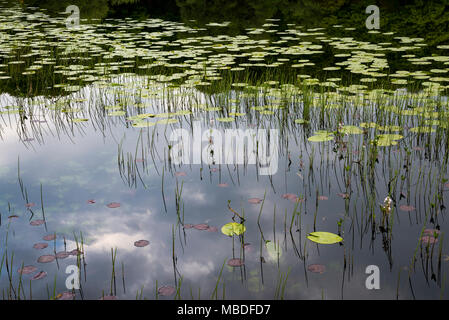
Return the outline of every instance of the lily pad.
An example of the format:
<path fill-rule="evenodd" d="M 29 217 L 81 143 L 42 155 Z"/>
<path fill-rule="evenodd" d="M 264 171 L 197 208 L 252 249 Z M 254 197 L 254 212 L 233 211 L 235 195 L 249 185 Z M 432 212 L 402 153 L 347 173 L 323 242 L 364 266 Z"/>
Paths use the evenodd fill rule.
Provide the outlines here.
<path fill-rule="evenodd" d="M 348 125 L 341 127 L 341 132 L 345 134 L 363 134 L 363 130 L 356 126 Z"/>
<path fill-rule="evenodd" d="M 134 246 L 139 247 L 144 247 L 148 245 L 149 245 L 149 241 L 147 240 L 139 240 L 134 242 Z"/>
<path fill-rule="evenodd" d="M 44 271 L 41 271 L 37 273 L 30 279 L 33 280 L 38 280 L 46 277 L 47 275 L 48 274 Z"/>
<path fill-rule="evenodd" d="M 108 206 L 106 207 L 111 208 L 116 208 L 120 207 L 120 203 L 114 202 L 112 202 L 106 205 Z"/>
<path fill-rule="evenodd" d="M 242 234 L 246 231 L 246 227 L 242 224 L 236 223 L 237 222 L 232 222 L 225 225 L 221 228 L 222 233 L 229 236 L 238 235 Z"/>
<path fill-rule="evenodd" d="M 24 267 L 17 270 L 18 273 L 21 274 L 29 274 L 34 272 L 38 269 L 34 266 L 30 265 L 28 266 L 24 266 Z"/>
<path fill-rule="evenodd" d="M 244 264 L 243 260 L 242 260 L 238 258 L 234 258 L 229 260 L 228 260 L 227 264 L 232 267 L 239 267 L 243 265 L 244 265 Z"/>
<path fill-rule="evenodd" d="M 415 207 L 410 205 L 402 205 L 398 208 L 400 208 L 400 210 L 408 212 L 416 210 L 415 209 Z"/>
<path fill-rule="evenodd" d="M 30 222 L 30 225 L 34 226 L 38 226 L 44 224 L 45 222 L 44 220 L 38 219 L 36 220 L 34 220 Z"/>
<path fill-rule="evenodd" d="M 248 202 L 252 204 L 258 204 L 262 202 L 263 200 L 264 199 L 256 198 L 251 198 L 247 200 L 249 201 Z"/>
<path fill-rule="evenodd" d="M 311 264 L 313 265 L 309 265 L 307 269 L 311 272 L 314 273 L 320 273 L 320 274 L 324 273 L 326 269 L 324 265 L 316 264 Z"/>
<path fill-rule="evenodd" d="M 55 260 L 55 256 L 53 255 L 43 255 L 38 258 L 37 262 L 42 263 L 46 263 L 53 262 Z"/>
<path fill-rule="evenodd" d="M 56 239 L 56 235 L 54 234 L 49 234 L 51 235 L 47 235 L 43 237 L 43 240 L 50 241 L 54 240 Z"/>
<path fill-rule="evenodd" d="M 46 243 L 37 243 L 33 245 L 33 248 L 38 249 L 43 249 L 48 247 L 48 244 Z"/>
<path fill-rule="evenodd" d="M 159 288 L 158 289 L 158 294 L 162 296 L 168 296 L 173 295 L 176 291 L 176 289 L 174 287 L 170 286 L 163 286 Z"/>
<path fill-rule="evenodd" d="M 343 240 L 341 237 L 335 234 L 328 232 L 312 232 L 306 237 L 310 240 L 317 243 L 324 244 L 332 244 L 340 242 Z"/>

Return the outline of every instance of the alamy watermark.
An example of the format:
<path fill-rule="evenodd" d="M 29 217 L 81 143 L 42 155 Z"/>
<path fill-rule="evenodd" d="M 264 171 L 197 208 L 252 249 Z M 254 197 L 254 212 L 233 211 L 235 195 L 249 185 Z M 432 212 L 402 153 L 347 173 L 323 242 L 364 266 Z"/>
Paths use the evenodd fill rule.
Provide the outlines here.
<path fill-rule="evenodd" d="M 371 14 L 366 20 L 365 24 L 367 29 L 371 30 L 374 29 L 379 29 L 380 27 L 380 11 L 378 6 L 374 5 L 369 5 L 366 9 L 365 13 L 370 14 Z"/>
<path fill-rule="evenodd" d="M 78 266 L 74 265 L 69 265 L 68 267 L 67 265 L 65 272 L 66 274 L 70 274 L 66 279 L 65 284 L 67 289 L 71 290 L 74 289 L 79 290 L 80 288 L 80 271 Z"/>
<path fill-rule="evenodd" d="M 370 274 L 367 278 L 365 282 L 365 285 L 366 289 L 370 290 L 375 289 L 380 289 L 380 270 L 378 266 L 374 265 L 368 265 L 365 270 L 365 274 Z"/>
<path fill-rule="evenodd" d="M 205 163 L 209 165 L 228 164 L 226 165 L 239 164 L 253 164 L 259 166 L 259 175 L 274 175 L 278 169 L 279 129 L 226 129 L 223 136 L 222 132 L 214 128 L 208 129 L 203 132 L 199 120 L 193 123 L 192 135 L 189 130 L 179 128 L 172 131 L 170 137 L 170 142 L 175 142 L 170 148 L 170 157 L 172 162 L 177 165 L 184 164 L 198 164 Z"/>
<path fill-rule="evenodd" d="M 80 21 L 80 11 L 78 6 L 74 5 L 69 5 L 66 9 L 65 13 L 70 15 L 66 20 L 66 27 L 69 29 L 73 29 L 79 27 Z"/>

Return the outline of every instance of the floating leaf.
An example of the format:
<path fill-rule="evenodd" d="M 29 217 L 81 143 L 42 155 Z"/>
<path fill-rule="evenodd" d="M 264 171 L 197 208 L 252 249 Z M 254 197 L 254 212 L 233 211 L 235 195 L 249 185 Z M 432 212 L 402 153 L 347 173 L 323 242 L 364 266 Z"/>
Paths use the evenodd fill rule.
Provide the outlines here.
<path fill-rule="evenodd" d="M 68 257 L 71 254 L 65 251 L 61 251 L 61 252 L 56 253 L 55 257 L 58 259 L 64 259 Z"/>
<path fill-rule="evenodd" d="M 232 267 L 238 267 L 244 265 L 244 264 L 243 260 L 242 260 L 238 258 L 235 258 L 228 260 L 227 264 Z"/>
<path fill-rule="evenodd" d="M 427 244 L 433 244 L 437 242 L 439 240 L 436 237 L 428 235 L 426 235 L 421 238 L 422 243 Z"/>
<path fill-rule="evenodd" d="M 158 289 L 158 294 L 162 296 L 168 296 L 173 294 L 177 291 L 176 290 L 174 287 L 170 286 L 163 286 Z"/>
<path fill-rule="evenodd" d="M 56 239 L 56 235 L 54 234 L 49 234 L 51 235 L 47 235 L 43 237 L 43 240 L 50 241 L 54 240 Z"/>
<path fill-rule="evenodd" d="M 46 277 L 47 275 L 47 273 L 43 271 L 41 271 L 37 273 L 30 279 L 33 280 L 38 280 Z"/>
<path fill-rule="evenodd" d="M 53 255 L 43 255 L 38 258 L 37 262 L 42 263 L 47 263 L 51 262 L 55 260 L 55 256 Z"/>
<path fill-rule="evenodd" d="M 228 184 L 226 183 L 221 183 L 217 185 L 220 187 L 228 187 Z"/>
<path fill-rule="evenodd" d="M 218 232 L 218 228 L 215 226 L 211 226 L 206 230 L 209 232 Z"/>
<path fill-rule="evenodd" d="M 246 231 L 246 227 L 242 224 L 236 223 L 237 222 L 232 222 L 225 225 L 221 228 L 222 233 L 229 236 L 238 235 L 242 234 Z"/>
<path fill-rule="evenodd" d="M 64 292 L 62 293 L 61 293 L 57 295 L 56 295 L 55 299 L 60 300 L 73 300 L 73 299 L 75 296 L 75 294 L 71 292 Z"/>
<path fill-rule="evenodd" d="M 312 232 L 306 237 L 310 240 L 317 243 L 324 244 L 332 244 L 340 242 L 343 240 L 341 237 L 335 234 L 328 232 Z"/>
<path fill-rule="evenodd" d="M 248 202 L 252 204 L 258 204 L 262 202 L 263 200 L 264 199 L 256 198 L 251 198 L 247 200 L 249 201 Z"/>
<path fill-rule="evenodd" d="M 69 252 L 68 253 L 73 256 L 80 255 L 84 253 L 78 249 L 75 249 Z"/>
<path fill-rule="evenodd" d="M 120 207 L 120 203 L 114 202 L 112 202 L 106 205 L 108 206 L 106 207 L 111 208 L 116 208 Z"/>
<path fill-rule="evenodd" d="M 400 210 L 408 212 L 416 210 L 415 209 L 415 207 L 410 205 L 402 205 L 398 208 L 400 208 Z"/>
<path fill-rule="evenodd" d="M 37 243 L 33 245 L 33 248 L 38 249 L 43 249 L 48 247 L 48 244 L 46 243 Z"/>
<path fill-rule="evenodd" d="M 40 219 L 36 219 L 38 220 L 34 220 L 30 222 L 30 225 L 34 226 L 38 226 L 43 224 L 44 222 L 45 224 L 45 221 Z"/>
<path fill-rule="evenodd" d="M 333 140 L 334 138 L 332 134 L 316 134 L 318 135 L 314 135 L 308 138 L 308 141 L 313 142 L 324 142 Z"/>
<path fill-rule="evenodd" d="M 24 266 L 24 267 L 17 270 L 18 273 L 21 274 L 29 274 L 34 272 L 38 269 L 34 266 L 30 265 L 28 266 Z"/>
<path fill-rule="evenodd" d="M 309 123 L 309 121 L 302 119 L 296 119 L 294 122 L 298 124 L 305 124 Z"/>
<path fill-rule="evenodd" d="M 95 202 L 95 200 L 91 199 L 90 199 L 86 201 L 88 204 L 94 204 Z"/>
<path fill-rule="evenodd" d="M 363 134 L 363 130 L 356 126 L 346 125 L 341 128 L 341 132 L 345 134 Z"/>
<path fill-rule="evenodd" d="M 308 266 L 308 271 L 315 273 L 320 273 L 320 274 L 324 273 L 326 269 L 324 265 L 317 264 L 313 264 Z"/>
<path fill-rule="evenodd" d="M 397 144 L 397 140 L 399 140 L 403 138 L 403 136 L 399 134 L 381 134 L 376 137 L 376 139 L 370 142 L 373 143 L 376 141 L 376 142 L 378 146 L 388 146 L 395 145 Z"/>
<path fill-rule="evenodd" d="M 149 241 L 145 240 L 139 240 L 134 242 L 134 246 L 139 247 L 144 247 L 148 245 L 149 245 Z"/>
<path fill-rule="evenodd" d="M 209 225 L 207 224 L 197 224 L 192 226 L 194 227 L 192 228 L 199 230 L 205 230 L 209 229 Z"/>

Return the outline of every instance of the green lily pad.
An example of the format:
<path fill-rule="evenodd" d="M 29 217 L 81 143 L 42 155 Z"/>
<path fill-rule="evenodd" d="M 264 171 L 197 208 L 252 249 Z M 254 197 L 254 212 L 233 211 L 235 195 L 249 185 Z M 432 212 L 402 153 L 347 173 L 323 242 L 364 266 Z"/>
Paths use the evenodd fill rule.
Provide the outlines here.
<path fill-rule="evenodd" d="M 317 243 L 324 244 L 332 244 L 340 242 L 344 239 L 335 234 L 328 232 L 312 232 L 306 237 L 310 240 Z"/>
<path fill-rule="evenodd" d="M 376 137 L 377 139 L 377 145 L 380 146 L 388 146 L 395 145 L 397 144 L 397 140 L 399 140 L 403 138 L 403 136 L 399 134 L 381 134 Z"/>
<path fill-rule="evenodd" d="M 296 119 L 294 122 L 298 124 L 305 124 L 309 123 L 309 121 L 302 119 Z"/>
<path fill-rule="evenodd" d="M 348 125 L 341 127 L 341 132 L 345 134 L 363 134 L 363 130 L 356 126 Z"/>
<path fill-rule="evenodd" d="M 221 228 L 222 233 L 229 236 L 238 235 L 242 234 L 246 231 L 246 227 L 242 224 L 236 223 L 237 222 L 232 222 L 225 225 Z"/>
<path fill-rule="evenodd" d="M 329 141 L 334 139 L 333 134 L 328 132 L 324 130 L 319 130 L 314 133 L 316 134 L 308 138 L 309 141 L 314 142 L 322 142 Z"/>

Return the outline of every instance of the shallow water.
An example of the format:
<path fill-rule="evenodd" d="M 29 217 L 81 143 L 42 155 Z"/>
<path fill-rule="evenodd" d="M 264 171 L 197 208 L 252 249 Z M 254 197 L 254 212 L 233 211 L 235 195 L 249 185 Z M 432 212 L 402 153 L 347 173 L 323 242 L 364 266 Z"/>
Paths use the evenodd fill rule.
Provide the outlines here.
<path fill-rule="evenodd" d="M 275 82 L 262 85 L 225 86 L 209 90 L 207 83 L 220 73 L 214 68 L 208 78 L 191 78 L 182 85 L 173 86 L 178 77 L 167 71 L 145 75 L 132 69 L 119 76 L 112 69 L 101 79 L 96 76 L 86 83 L 78 79 L 56 79 L 54 84 L 67 83 L 80 87 L 39 88 L 39 78 L 27 78 L 12 67 L 6 71 L 13 79 L 2 79 L 5 88 L 0 98 L 1 121 L 0 192 L 2 270 L 0 282 L 4 298 L 30 297 L 30 283 L 33 299 L 45 299 L 66 291 L 66 266 L 78 264 L 76 255 L 46 263 L 37 262 L 38 256 L 76 249 L 82 238 L 81 273 L 81 290 L 76 290 L 76 299 L 95 299 L 111 294 L 121 299 L 156 298 L 157 288 L 166 285 L 177 287 L 181 298 L 284 299 L 424 299 L 446 298 L 447 250 L 445 246 L 447 185 L 447 103 L 444 79 L 434 86 L 422 80 L 419 87 L 386 91 L 380 101 L 374 97 L 382 91 L 368 91 L 376 86 L 354 87 L 337 84 L 338 93 L 316 90 L 308 103 L 303 83 L 283 87 Z M 261 176 L 259 164 L 175 164 L 169 157 L 170 134 L 177 128 L 191 129 L 196 122 L 204 132 L 214 128 L 224 136 L 226 129 L 274 129 L 279 131 L 276 174 Z M 317 244 L 305 238 L 312 231 L 326 231 L 341 235 L 343 242 L 329 245 Z M 228 203 L 236 212 L 245 217 L 243 237 L 223 235 L 221 226 L 240 219 L 228 208 Z M 380 268 L 380 290 L 368 290 L 365 285 L 369 264 Z M 402 134 L 398 142 L 374 148 L 371 142 L 376 136 L 387 133 Z M 17 271 L 24 263 L 48 273 L 47 278 L 30 280 L 34 273 L 20 276 Z M 423 229 L 440 229 L 436 244 L 428 247 L 420 240 Z M 380 207 L 389 194 L 395 201 L 384 225 Z M 314 142 L 307 140 L 318 130 L 325 130 L 333 137 L 329 142 Z M 135 58 L 133 45 L 123 51 L 114 46 L 119 60 Z M 354 125 L 364 133 L 338 135 L 344 125 Z M 279 254 L 271 255 L 265 244 L 267 240 L 280 246 Z M 197 230 L 186 225 L 204 223 L 218 230 Z M 225 264 L 231 258 L 241 258 L 245 263 L 240 268 Z M 307 268 L 314 264 L 325 265 L 324 273 L 314 273 Z M 115 283 L 112 274 L 111 250 L 116 250 Z M 445 59 L 421 69 L 443 68 Z M 287 80 L 308 72 L 294 68 Z M 413 114 L 398 115 L 397 106 L 406 111 L 409 103 Z M 142 239 L 150 241 L 148 246 L 136 247 L 134 242 Z M 45 219 L 45 224 L 31 227 L 30 220 Z M 18 80 L 29 93 L 14 91 Z M 297 203 L 286 198 L 285 194 L 293 194 L 302 200 Z M 383 127 L 365 128 L 360 124 L 374 122 Z M 165 22 L 167 28 L 184 29 L 182 25 Z M 47 242 L 46 249 L 34 249 L 33 244 Z M 43 236 L 55 233 L 56 241 L 45 241 Z M 434 50 L 447 59 L 447 48 Z M 401 204 L 414 206 L 409 213 L 401 209 Z M 181 70 L 196 70 L 203 66 L 194 64 Z M 309 118 L 310 124 L 299 124 L 294 120 Z M 330 78 L 321 69 L 317 79 Z M 153 123 L 164 119 L 177 119 L 170 123 Z M 68 63 L 61 70 L 79 69 Z M 285 52 L 304 49 L 285 46 Z M 243 75 L 231 83 L 245 83 Z M 359 44 L 368 52 L 377 48 Z M 264 200 L 254 204 L 247 201 L 254 198 Z M 2 65 L 14 58 L 3 56 Z M 371 55 L 367 60 L 384 64 Z M 155 20 L 147 23 L 159 26 L 163 22 Z M 108 208 L 110 203 L 120 203 L 118 208 Z M 311 39 L 322 36 L 309 31 Z M 165 55 L 157 51 L 154 61 Z M 156 115 L 138 119 L 138 114 Z M 303 43 L 311 51 L 320 49 Z M 310 115 L 304 111 L 307 103 L 310 107 Z M 435 132 L 421 132 L 430 126 Z M 71 77 L 89 74 L 75 72 Z M 120 21 L 114 21 L 118 26 L 127 27 Z M 143 55 L 153 55 L 156 51 L 147 51 Z M 173 299 L 174 294 L 158 299 Z M 351 77 L 348 70 L 342 77 Z M 424 120 L 439 120 L 435 124 Z"/>

